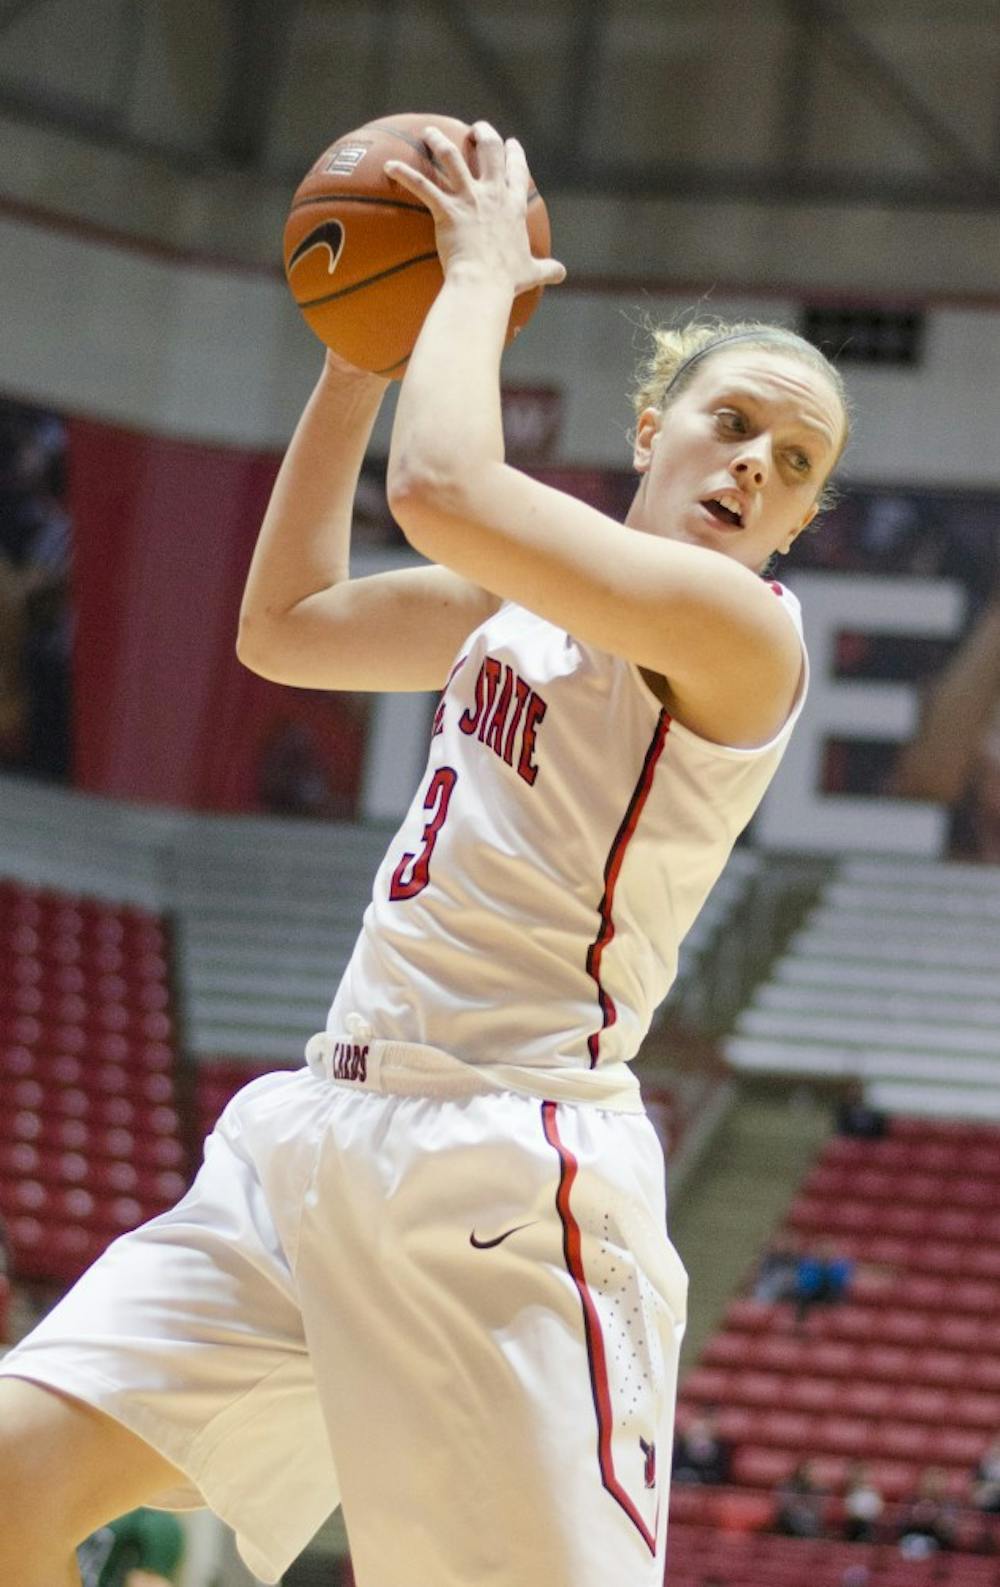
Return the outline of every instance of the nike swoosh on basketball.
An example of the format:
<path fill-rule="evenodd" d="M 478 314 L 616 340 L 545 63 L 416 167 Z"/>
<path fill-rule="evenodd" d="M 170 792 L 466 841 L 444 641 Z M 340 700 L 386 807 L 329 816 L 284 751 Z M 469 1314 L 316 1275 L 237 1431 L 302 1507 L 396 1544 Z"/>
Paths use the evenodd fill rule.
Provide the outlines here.
<path fill-rule="evenodd" d="M 478 1238 L 473 1230 L 470 1234 L 469 1239 L 471 1245 L 478 1249 L 487 1249 L 497 1246 L 515 1233 L 532 1225 L 532 1221 L 514 1227 L 493 1238 L 484 1240 Z"/>

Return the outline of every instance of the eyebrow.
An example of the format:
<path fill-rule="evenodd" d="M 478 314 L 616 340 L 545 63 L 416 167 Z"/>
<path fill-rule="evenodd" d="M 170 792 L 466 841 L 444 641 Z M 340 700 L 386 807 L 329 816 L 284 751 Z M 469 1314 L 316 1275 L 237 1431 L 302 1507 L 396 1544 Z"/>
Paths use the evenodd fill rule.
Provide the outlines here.
<path fill-rule="evenodd" d="M 766 404 L 769 399 L 753 392 L 749 387 L 732 384 L 727 384 L 713 400 L 717 402 L 728 396 L 760 406 Z M 799 414 L 795 421 L 799 426 L 815 431 L 824 439 L 829 441 L 832 449 L 836 446 L 836 438 L 826 423 Z"/>

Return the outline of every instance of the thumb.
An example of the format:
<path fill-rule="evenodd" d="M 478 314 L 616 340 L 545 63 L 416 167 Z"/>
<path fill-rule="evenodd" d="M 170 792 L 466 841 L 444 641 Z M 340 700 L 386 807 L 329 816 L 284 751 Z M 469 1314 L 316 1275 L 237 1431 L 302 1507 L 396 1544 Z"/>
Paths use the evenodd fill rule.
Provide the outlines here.
<path fill-rule="evenodd" d="M 536 285 L 547 286 L 555 286 L 563 283 L 567 276 L 566 267 L 559 261 L 553 258 L 537 261 Z"/>

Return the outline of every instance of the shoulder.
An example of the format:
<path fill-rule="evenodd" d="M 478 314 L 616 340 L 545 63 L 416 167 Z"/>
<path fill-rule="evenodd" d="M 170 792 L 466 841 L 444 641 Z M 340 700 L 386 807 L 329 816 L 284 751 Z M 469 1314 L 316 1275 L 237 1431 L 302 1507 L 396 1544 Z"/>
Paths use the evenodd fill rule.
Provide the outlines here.
<path fill-rule="evenodd" d="M 808 684 L 808 660 L 804 644 L 800 604 L 792 592 L 776 581 L 762 581 L 752 596 L 761 616 L 752 666 L 735 665 L 727 652 L 724 633 L 719 636 L 718 666 L 700 669 L 689 678 L 666 677 L 651 685 L 674 720 L 711 744 L 741 750 L 764 749 L 777 741 L 798 715 Z"/>

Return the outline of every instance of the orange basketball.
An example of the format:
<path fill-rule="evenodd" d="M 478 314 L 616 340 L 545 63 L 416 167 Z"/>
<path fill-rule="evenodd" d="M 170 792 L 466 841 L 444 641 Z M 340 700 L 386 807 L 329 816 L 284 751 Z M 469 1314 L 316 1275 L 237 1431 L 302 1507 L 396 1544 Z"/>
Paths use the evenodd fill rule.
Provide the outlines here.
<path fill-rule="evenodd" d="M 464 149 L 470 126 L 447 116 L 405 113 L 378 119 L 338 139 L 317 160 L 295 192 L 284 232 L 284 265 L 290 289 L 307 322 L 321 341 L 357 367 L 400 379 L 428 309 L 442 286 L 443 277 L 435 244 L 433 220 L 425 206 L 387 178 L 382 167 L 389 158 L 404 161 L 431 176 L 435 162 L 421 135 L 424 128 L 433 124 Z M 550 229 L 545 203 L 532 185 L 528 207 L 528 231 L 533 254 L 543 258 L 550 254 Z M 542 287 L 518 295 L 511 310 L 508 343 L 538 308 Z"/>

